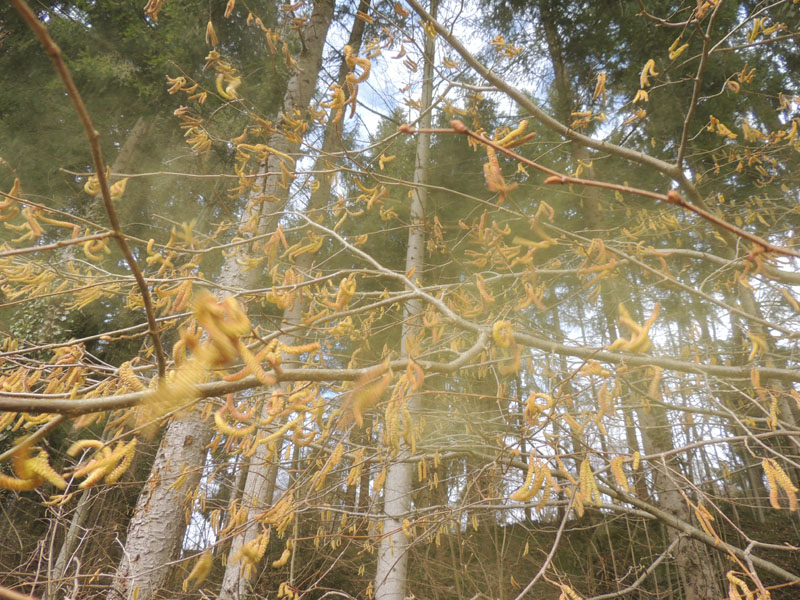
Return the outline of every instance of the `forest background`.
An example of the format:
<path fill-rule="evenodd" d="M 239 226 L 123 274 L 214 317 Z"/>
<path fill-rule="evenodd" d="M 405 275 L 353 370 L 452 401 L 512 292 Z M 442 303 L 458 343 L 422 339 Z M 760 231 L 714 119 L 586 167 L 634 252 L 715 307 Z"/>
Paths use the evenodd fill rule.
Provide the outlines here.
<path fill-rule="evenodd" d="M 0 13 L 0 598 L 159 598 L 433 598 L 437 600 L 794 598 L 799 592 L 800 371 L 798 364 L 800 193 L 800 7 L 796 1 L 558 2 L 553 0 L 297 2 L 61 2 L 10 0 Z"/>

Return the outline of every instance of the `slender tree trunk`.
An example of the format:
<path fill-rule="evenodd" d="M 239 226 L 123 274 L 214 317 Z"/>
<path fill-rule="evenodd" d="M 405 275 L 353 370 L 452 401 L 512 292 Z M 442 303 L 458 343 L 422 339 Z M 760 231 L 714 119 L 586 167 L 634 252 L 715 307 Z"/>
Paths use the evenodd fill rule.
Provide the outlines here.
<path fill-rule="evenodd" d="M 58 591 L 63 584 L 62 579 L 66 571 L 66 567 L 78 545 L 81 533 L 84 529 L 84 525 L 89 511 L 90 496 L 91 490 L 84 490 L 79 499 L 58 554 L 56 561 L 48 578 L 48 588 L 43 596 L 43 600 L 57 597 Z"/>
<path fill-rule="evenodd" d="M 155 119 L 150 119 L 143 117 L 139 117 L 134 124 L 127 136 L 118 154 L 110 168 L 112 173 L 129 172 L 134 170 L 143 152 L 142 144 L 155 124 Z M 86 218 L 98 224 L 107 223 L 104 207 L 101 196 L 97 195 L 87 209 Z"/>
<path fill-rule="evenodd" d="M 284 98 L 283 108 L 284 114 L 290 114 L 296 108 L 303 109 L 307 108 L 315 90 L 322 62 L 322 55 L 327 32 L 333 17 L 334 2 L 330 0 L 316 2 L 304 40 L 304 50 L 297 59 L 299 68 L 290 79 Z M 276 462 L 271 459 L 268 446 L 261 444 L 255 451 L 246 479 L 241 502 L 241 507 L 247 507 L 248 515 L 271 504 L 278 470 Z M 238 559 L 242 547 L 252 541 L 260 532 L 256 522 L 249 518 L 242 531 L 232 539 L 218 600 L 239 600 L 247 597 L 249 590 L 249 582 L 242 564 Z M 300 293 L 284 312 L 280 327 L 284 333 L 279 340 L 286 345 L 292 345 L 298 336 L 304 304 Z M 288 198 L 288 191 L 279 187 L 277 179 L 266 180 L 261 195 L 279 197 L 283 205 Z M 308 212 L 324 206 L 330 191 L 330 179 L 311 196 Z M 270 146 L 288 154 L 298 153 L 300 144 L 288 141 L 285 137 L 277 135 L 270 140 Z M 312 264 L 312 254 L 303 254 L 294 266 L 300 275 L 309 270 Z M 278 172 L 280 168 L 280 158 L 272 154 L 268 159 L 267 172 Z M 274 226 L 274 216 L 261 219 L 259 231 L 270 231 Z"/>
<path fill-rule="evenodd" d="M 410 512 L 413 469 L 412 462 L 398 461 L 389 466 L 384 487 L 384 511 L 383 532 L 378 551 L 375 587 L 375 600 L 404 600 L 406 585 L 409 541 L 402 528 L 402 519 Z M 430 157 L 430 135 L 425 133 L 418 133 L 417 138 L 414 175 L 413 180 L 414 185 L 410 215 L 410 225 L 405 268 L 407 273 L 413 272 L 416 278 L 422 278 L 424 270 L 426 187 Z M 432 36 L 425 36 L 423 80 L 420 128 L 427 129 L 431 127 L 435 41 Z M 415 334 L 419 326 L 416 322 L 421 314 L 421 303 L 415 300 L 406 304 L 402 333 L 402 354 L 406 356 L 406 339 Z M 419 401 L 412 396 L 408 401 L 409 411 L 413 414 Z M 436 19 L 438 0 L 431 0 L 430 14 Z M 407 453 L 408 449 L 404 447 L 400 452 Z"/>
<path fill-rule="evenodd" d="M 675 563 L 682 581 L 685 600 L 704 600 L 718 597 L 714 569 L 706 550 L 696 541 L 685 538 L 678 542 L 675 553 Z M 691 522 L 691 517 L 683 495 L 680 491 L 682 487 L 672 473 L 673 467 L 667 463 L 651 464 L 654 486 L 658 494 L 657 503 L 659 507 L 684 522 Z M 638 416 L 643 435 L 645 450 L 648 454 L 657 454 L 674 449 L 672 430 L 664 408 L 654 403 L 648 410 L 638 409 Z M 678 536 L 678 532 L 669 527 L 667 532 L 670 543 Z"/>

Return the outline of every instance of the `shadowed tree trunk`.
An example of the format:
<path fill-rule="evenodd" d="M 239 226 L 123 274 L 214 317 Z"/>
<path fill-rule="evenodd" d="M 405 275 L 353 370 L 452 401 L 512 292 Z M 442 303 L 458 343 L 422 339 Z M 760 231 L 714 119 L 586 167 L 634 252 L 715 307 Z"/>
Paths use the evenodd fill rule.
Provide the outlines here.
<path fill-rule="evenodd" d="M 183 534 L 192 509 L 191 494 L 186 492 L 195 487 L 199 482 L 205 460 L 206 446 L 210 441 L 212 429 L 202 417 L 199 409 L 193 409 L 189 414 L 170 423 L 162 440 L 151 473 L 139 498 L 129 527 L 122 557 L 107 597 L 110 600 L 128 599 L 146 600 L 155 596 L 162 586 L 168 573 L 168 564 L 173 558 L 183 538 Z M 185 470 L 190 474 L 179 489 L 172 486 Z"/>

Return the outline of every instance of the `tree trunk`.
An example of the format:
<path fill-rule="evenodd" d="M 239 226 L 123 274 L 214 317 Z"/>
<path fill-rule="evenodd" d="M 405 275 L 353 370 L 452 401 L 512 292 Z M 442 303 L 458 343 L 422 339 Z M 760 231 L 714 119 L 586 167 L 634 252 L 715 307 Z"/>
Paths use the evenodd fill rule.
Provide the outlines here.
<path fill-rule="evenodd" d="M 199 409 L 195 408 L 186 416 L 172 421 L 167 429 L 160 446 L 149 478 L 139 498 L 130 524 L 122 558 L 107 596 L 107 600 L 148 600 L 156 595 L 165 581 L 169 565 L 180 545 L 192 508 L 190 491 L 199 483 L 205 461 L 206 447 L 210 440 L 212 431 L 208 423 L 202 418 Z M 190 474 L 180 489 L 172 486 L 185 471 Z"/>
<path fill-rule="evenodd" d="M 119 152 L 110 168 L 112 173 L 133 172 L 143 152 L 142 144 L 155 124 L 155 119 L 148 119 L 144 117 L 139 117 L 134 124 L 127 136 Z M 86 218 L 98 224 L 104 224 L 108 222 L 105 214 L 105 210 L 101 195 L 96 195 L 88 206 Z"/>
<path fill-rule="evenodd" d="M 66 570 L 67 565 L 78 546 L 80 534 L 83 529 L 88 513 L 91 490 L 83 490 L 71 519 L 52 571 L 48 576 L 48 588 L 43 596 L 43 600 L 57 597 L 58 591 L 63 584 L 62 579 Z"/>
<path fill-rule="evenodd" d="M 407 461 L 396 461 L 389 466 L 384 487 L 384 508 L 383 533 L 378 550 L 376 575 L 374 588 L 376 600 L 403 600 L 405 596 L 409 541 L 402 528 L 403 518 L 410 512 L 413 469 L 412 463 Z M 413 272 L 415 278 L 422 279 L 424 270 L 426 187 L 430 157 L 430 134 L 418 133 L 417 139 L 408 242 L 405 268 L 407 273 Z M 420 128 L 429 130 L 432 121 L 433 73 L 435 41 L 429 34 L 425 39 Z M 414 299 L 406 304 L 402 332 L 402 354 L 407 357 L 406 340 L 417 332 L 421 303 Z M 408 408 L 413 416 L 419 401 L 413 396 L 408 399 Z M 436 19 L 438 0 L 431 0 L 430 14 Z M 404 447 L 401 452 L 407 454 L 409 450 Z"/>
<path fill-rule="evenodd" d="M 719 597 L 714 570 L 706 551 L 698 542 L 684 537 L 679 541 L 675 551 L 675 563 L 682 581 L 685 600 L 702 600 Z M 664 408 L 654 403 L 648 410 L 638 409 L 638 415 L 646 452 L 650 454 L 657 454 L 674 449 L 672 431 Z M 655 488 L 658 495 L 657 502 L 659 507 L 684 522 L 691 522 L 689 511 L 684 498 L 680 491 L 682 487 L 671 473 L 673 467 L 666 463 L 651 464 Z M 670 543 L 680 534 L 670 527 L 667 532 Z"/>
<path fill-rule="evenodd" d="M 304 50 L 297 59 L 299 68 L 289 80 L 283 103 L 283 114 L 291 114 L 296 109 L 303 110 L 307 108 L 315 90 L 322 62 L 322 55 L 328 29 L 333 17 L 334 2 L 329 0 L 316 3 L 304 37 Z M 245 483 L 241 506 L 247 507 L 248 515 L 271 504 L 278 468 L 270 461 L 269 448 L 264 443 L 255 450 Z M 241 548 L 256 538 L 259 533 L 258 523 L 248 517 L 245 528 L 232 539 L 218 600 L 239 600 L 247 597 L 249 590 L 249 582 L 239 557 Z M 293 344 L 297 337 L 304 305 L 299 293 L 297 298 L 284 312 L 280 328 L 284 332 L 279 341 L 287 345 Z M 282 206 L 288 198 L 288 189 L 280 188 L 277 178 L 265 180 L 261 195 L 279 197 Z M 288 141 L 284 136 L 277 134 L 270 139 L 270 145 L 284 153 L 293 154 L 299 152 L 300 144 Z M 319 191 L 324 189 L 330 192 L 330 181 L 313 193 L 309 206 L 309 214 L 315 208 L 314 204 L 326 202 L 328 194 Z M 312 262 L 312 254 L 305 254 L 299 257 L 295 266 L 297 271 L 301 275 L 310 269 Z M 281 158 L 272 153 L 267 161 L 266 172 L 276 173 L 280 171 Z M 275 217 L 270 216 L 260 219 L 259 231 L 268 233 L 274 226 Z M 263 417 L 269 416 L 265 405 Z"/>

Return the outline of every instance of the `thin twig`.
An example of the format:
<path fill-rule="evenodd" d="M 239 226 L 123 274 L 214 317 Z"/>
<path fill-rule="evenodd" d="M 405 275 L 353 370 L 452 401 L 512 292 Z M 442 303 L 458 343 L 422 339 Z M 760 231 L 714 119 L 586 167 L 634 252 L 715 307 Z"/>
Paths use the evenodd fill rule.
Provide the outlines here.
<path fill-rule="evenodd" d="M 39 600 L 33 596 L 32 596 L 15 591 L 5 587 L 0 586 L 0 598 L 8 600 Z"/>
<path fill-rule="evenodd" d="M 49 421 L 43 426 L 31 435 L 24 437 L 22 441 L 16 444 L 11 448 L 0 455 L 0 464 L 9 458 L 23 446 L 35 443 L 61 424 L 67 419 L 66 415 L 60 414 Z"/>
<path fill-rule="evenodd" d="M 692 373 L 701 373 L 723 379 L 739 378 L 743 380 L 749 379 L 753 371 L 749 366 L 733 366 L 704 364 L 642 354 L 629 354 L 606 351 L 598 348 L 570 346 L 532 335 L 514 332 L 514 338 L 517 343 L 546 352 L 582 358 L 592 358 L 598 361 L 625 365 L 629 367 L 658 366 L 668 370 Z M 142 402 L 152 390 L 92 398 L 66 399 L 52 400 L 35 396 L 9 396 L 0 394 L 0 410 L 33 414 L 53 413 L 74 416 L 95 412 L 132 407 Z M 379 366 L 372 365 L 363 369 L 283 369 L 280 374 L 271 373 L 279 381 L 304 381 L 327 382 L 354 381 Z M 446 363 L 420 360 L 415 361 L 428 373 L 451 373 L 464 367 L 488 342 L 488 332 L 482 329 L 475 344 L 452 361 Z M 263 386 L 257 378 L 251 375 L 235 382 L 215 381 L 198 385 L 195 389 L 198 399 L 227 394 Z M 796 382 L 800 381 L 800 372 L 795 369 L 788 369 L 759 367 L 754 369 L 762 378 Z M 390 368 L 397 372 L 406 368 L 409 361 L 405 359 L 397 359 L 390 362 Z"/>
<path fill-rule="evenodd" d="M 714 223 L 723 229 L 750 240 L 771 252 L 800 257 L 800 252 L 771 245 L 763 240 L 721 220 L 697 206 L 702 200 L 702 196 L 694 184 L 687 179 L 682 170 L 675 165 L 638 151 L 594 138 L 575 131 L 551 116 L 521 91 L 513 87 L 482 63 L 446 28 L 429 14 L 417 0 L 405 0 L 423 21 L 430 24 L 443 39 L 479 74 L 499 90 L 507 95 L 546 127 L 572 141 L 582 145 L 602 152 L 606 152 L 635 163 L 652 168 L 674 180 L 695 200 L 695 205 L 684 201 L 681 205 Z M 573 181 L 584 185 L 598 185 L 598 182 L 590 183 L 585 180 Z"/>
<path fill-rule="evenodd" d="M 105 232 L 86 236 L 62 240 L 46 245 L 29 247 L 16 249 L 0 253 L 0 258 L 4 258 L 12 256 L 50 250 L 66 247 L 72 245 L 84 243 L 90 241 L 104 239 L 110 237 L 114 237 L 114 233 L 110 232 Z"/>
<path fill-rule="evenodd" d="M 672 551 L 682 538 L 682 535 L 678 535 L 664 551 L 659 556 L 656 560 L 651 563 L 641 576 L 634 581 L 631 585 L 616 592 L 604 594 L 587 598 L 587 600 L 610 600 L 624 595 L 634 591 L 653 573 L 660 563 L 670 556 Z"/>
<path fill-rule="evenodd" d="M 535 162 L 469 129 L 461 121 L 453 119 L 451 123 L 452 129 L 414 129 L 404 126 L 400 130 L 406 133 L 462 133 L 525 165 L 550 175 L 543 183 L 548 184 L 570 184 L 590 186 L 637 195 L 673 204 L 692 212 L 723 229 L 750 241 L 759 246 L 766 252 L 796 257 L 800 257 L 800 252 L 792 249 L 774 245 L 759 237 L 748 232 L 685 200 L 675 189 L 666 194 L 663 194 L 629 186 L 596 180 L 591 180 L 565 175 Z"/>
<path fill-rule="evenodd" d="M 703 36 L 703 46 L 698 67 L 694 78 L 694 82 L 691 99 L 684 120 L 680 142 L 675 163 L 678 168 L 682 168 L 686 150 L 690 125 L 698 104 L 705 70 L 710 52 L 712 39 L 711 34 L 721 2 L 715 6 Z"/>
<path fill-rule="evenodd" d="M 544 575 L 550 564 L 559 546 L 560 540 L 572 509 L 578 489 L 575 489 L 570 497 L 569 503 L 565 510 L 549 552 L 544 562 L 535 575 L 521 592 L 516 596 L 515 600 L 522 600 L 530 591 L 539 579 Z"/>
<path fill-rule="evenodd" d="M 482 63 L 457 39 L 455 35 L 430 15 L 417 0 L 405 0 L 425 23 L 430 23 L 439 35 L 481 76 L 502 92 L 506 94 L 522 108 L 548 128 L 576 143 L 604 152 L 608 152 L 632 162 L 653 168 L 676 179 L 681 173 L 672 164 L 641 152 L 596 139 L 573 130 L 551 116 L 521 91 L 513 87 Z"/>

